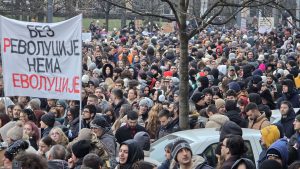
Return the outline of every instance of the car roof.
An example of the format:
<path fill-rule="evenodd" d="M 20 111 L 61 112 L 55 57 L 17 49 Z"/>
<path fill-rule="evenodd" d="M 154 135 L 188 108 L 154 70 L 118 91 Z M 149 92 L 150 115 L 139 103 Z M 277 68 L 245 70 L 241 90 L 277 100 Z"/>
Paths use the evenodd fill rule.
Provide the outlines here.
<path fill-rule="evenodd" d="M 174 135 L 184 138 L 193 141 L 193 142 L 198 141 L 203 139 L 203 136 L 214 137 L 218 136 L 219 138 L 220 132 L 218 129 L 214 128 L 204 128 L 200 129 L 194 129 L 181 131 L 174 133 L 171 134 Z M 244 128 L 242 129 L 243 133 L 243 136 L 255 136 L 260 135 L 260 131 L 259 130 Z"/>

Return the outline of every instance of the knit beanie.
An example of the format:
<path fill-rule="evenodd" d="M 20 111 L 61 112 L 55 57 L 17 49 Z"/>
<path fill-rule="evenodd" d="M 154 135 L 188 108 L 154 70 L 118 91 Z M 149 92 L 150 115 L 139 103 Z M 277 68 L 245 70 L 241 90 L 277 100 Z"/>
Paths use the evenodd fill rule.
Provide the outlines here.
<path fill-rule="evenodd" d="M 64 109 L 66 109 L 68 105 L 67 104 L 65 100 L 63 100 L 59 99 L 58 101 L 57 99 L 56 106 L 60 106 L 59 105 L 64 107 Z"/>
<path fill-rule="evenodd" d="M 174 143 L 174 144 L 172 148 L 172 152 L 171 154 L 175 161 L 178 162 L 177 159 L 177 155 L 180 150 L 184 148 L 188 149 L 191 153 L 192 155 L 192 151 L 191 148 L 189 144 L 186 140 L 180 139 L 178 141 L 177 139 Z"/>
<path fill-rule="evenodd" d="M 50 113 L 46 113 L 48 114 L 44 114 L 41 118 L 41 121 L 45 123 L 48 127 L 53 127 L 55 122 L 55 118 L 54 114 Z"/>
<path fill-rule="evenodd" d="M 82 83 L 88 83 L 89 79 L 89 76 L 87 75 L 83 75 L 82 78 Z"/>
<path fill-rule="evenodd" d="M 267 155 L 266 155 L 268 159 L 271 155 L 272 156 L 276 157 L 280 159 L 282 158 L 280 152 L 274 148 L 270 148 L 272 149 L 268 150 Z"/>
<path fill-rule="evenodd" d="M 10 128 L 7 133 L 6 137 L 12 139 L 14 141 L 15 141 L 19 140 L 23 138 L 23 130 L 22 121 L 21 123 L 20 121 L 16 123 L 14 127 Z"/>
<path fill-rule="evenodd" d="M 222 108 L 220 107 L 225 106 L 225 101 L 224 100 L 219 98 L 220 99 L 216 99 L 215 101 L 215 105 L 217 109 Z"/>
<path fill-rule="evenodd" d="M 191 99 L 195 104 L 199 101 L 205 97 L 205 95 L 201 92 L 197 93 L 194 93 L 196 94 L 192 95 Z"/>
<path fill-rule="evenodd" d="M 241 89 L 241 88 L 237 82 L 230 82 L 228 85 L 229 89 L 231 89 L 235 91 L 237 93 L 239 93 Z"/>
<path fill-rule="evenodd" d="M 300 122 L 300 114 L 296 116 L 295 119 Z"/>
<path fill-rule="evenodd" d="M 280 138 L 280 133 L 277 127 L 278 126 L 272 125 L 266 127 L 262 129 L 261 128 L 261 132 L 262 138 L 267 148 L 271 146 L 274 142 Z"/>
<path fill-rule="evenodd" d="M 88 154 L 91 148 L 91 142 L 88 140 L 81 140 L 73 144 L 71 150 L 72 148 L 72 152 L 75 156 L 75 157 L 79 158 L 83 158 L 84 156 Z"/>

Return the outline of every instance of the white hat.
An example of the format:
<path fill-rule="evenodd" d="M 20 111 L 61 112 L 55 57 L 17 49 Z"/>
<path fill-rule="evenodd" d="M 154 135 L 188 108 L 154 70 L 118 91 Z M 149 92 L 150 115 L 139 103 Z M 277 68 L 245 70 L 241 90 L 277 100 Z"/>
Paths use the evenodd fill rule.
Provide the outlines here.
<path fill-rule="evenodd" d="M 264 55 L 262 54 L 260 54 L 257 60 L 261 61 L 265 60 Z"/>
<path fill-rule="evenodd" d="M 82 83 L 88 83 L 89 79 L 89 76 L 87 75 L 83 75 L 82 78 Z"/>

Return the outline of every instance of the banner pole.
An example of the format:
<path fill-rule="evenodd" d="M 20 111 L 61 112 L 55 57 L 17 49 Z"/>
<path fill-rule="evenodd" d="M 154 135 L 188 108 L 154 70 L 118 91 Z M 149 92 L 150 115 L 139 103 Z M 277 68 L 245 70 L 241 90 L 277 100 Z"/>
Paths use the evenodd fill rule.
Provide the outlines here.
<path fill-rule="evenodd" d="M 80 68 L 81 66 L 80 73 L 80 107 L 79 114 L 80 112 L 79 117 L 79 131 L 81 130 L 82 124 L 82 96 L 81 98 L 82 90 L 82 78 L 81 80 L 82 76 L 82 21 L 83 23 L 82 18 L 82 14 L 80 14 L 80 28 L 81 32 L 80 37 L 81 50 L 80 61 Z"/>
<path fill-rule="evenodd" d="M 2 80 L 3 89 L 3 98 L 4 96 L 3 100 L 5 108 L 5 112 L 8 116 L 7 107 L 8 107 L 7 104 L 6 98 L 6 94 L 4 86 L 5 86 L 4 83 L 5 83 L 3 71 L 4 71 L 3 56 L 3 52 L 2 47 L 0 51 L 1 55 L 1 59 L 2 71 L 2 79 L 1 78 L 0 80 Z M 3 30 L 2 27 L 2 16 L 0 16 L 0 30 Z M 2 31 L 0 33 L 0 38 L 2 42 Z"/>

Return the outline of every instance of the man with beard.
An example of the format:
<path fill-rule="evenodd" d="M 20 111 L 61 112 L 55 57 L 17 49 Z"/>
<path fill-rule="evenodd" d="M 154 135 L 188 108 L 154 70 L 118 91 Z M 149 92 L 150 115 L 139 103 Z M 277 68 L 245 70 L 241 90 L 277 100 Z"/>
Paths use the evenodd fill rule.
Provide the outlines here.
<path fill-rule="evenodd" d="M 167 135 L 175 132 L 180 130 L 179 127 L 179 125 L 175 123 L 174 124 L 172 118 L 171 120 L 170 112 L 166 109 L 164 109 L 160 111 L 158 115 L 161 127 L 160 125 L 160 128 L 158 134 L 158 139 L 163 137 Z"/>
<path fill-rule="evenodd" d="M 97 111 L 95 106 L 93 105 L 86 105 L 83 110 L 82 119 L 83 119 L 82 124 L 82 128 L 90 128 L 90 123 L 94 118 L 96 114 Z"/>
<path fill-rule="evenodd" d="M 119 128 L 116 132 L 115 136 L 117 140 L 118 143 L 120 144 L 125 141 L 134 138 L 135 134 L 141 131 L 147 132 L 146 131 L 146 129 L 142 126 L 138 125 L 138 113 L 134 111 L 131 111 L 127 113 L 127 124 Z"/>
<path fill-rule="evenodd" d="M 266 117 L 265 113 L 261 113 L 258 108 L 258 106 L 254 103 L 250 103 L 246 106 L 245 111 L 249 119 L 248 129 L 249 128 L 259 130 L 260 130 L 269 125 L 270 125 L 270 123 Z"/>
<path fill-rule="evenodd" d="M 282 86 L 280 84 L 276 83 L 274 79 L 276 78 L 272 75 L 267 75 L 267 79 L 266 84 L 267 87 L 270 91 L 274 99 L 280 98 L 278 97 L 281 96 L 280 90 L 281 92 L 282 90 Z"/>
<path fill-rule="evenodd" d="M 280 107 L 281 119 L 277 124 L 278 125 L 283 129 L 283 134 L 288 138 L 290 138 L 295 132 L 293 124 L 296 115 L 295 114 L 293 107 L 290 102 L 286 101 L 284 101 L 280 103 Z"/>
<path fill-rule="evenodd" d="M 236 161 L 241 158 L 243 154 L 247 151 L 247 148 L 244 143 L 242 136 L 238 135 L 228 135 L 230 136 L 226 136 L 221 145 L 221 155 L 225 160 L 221 165 L 221 169 L 231 169 L 231 168 Z"/>

